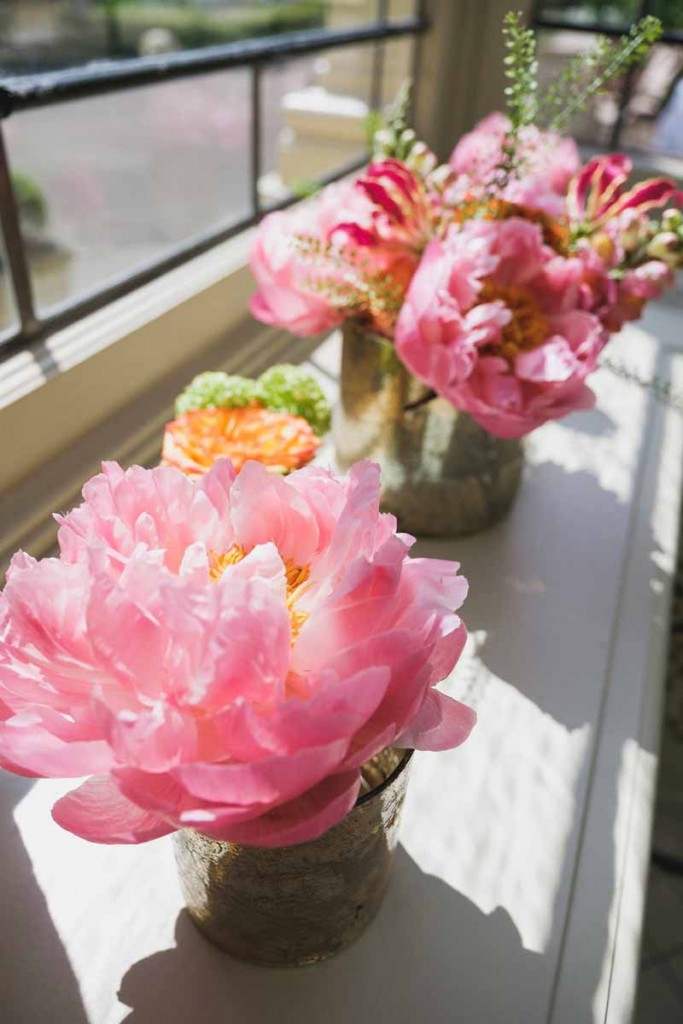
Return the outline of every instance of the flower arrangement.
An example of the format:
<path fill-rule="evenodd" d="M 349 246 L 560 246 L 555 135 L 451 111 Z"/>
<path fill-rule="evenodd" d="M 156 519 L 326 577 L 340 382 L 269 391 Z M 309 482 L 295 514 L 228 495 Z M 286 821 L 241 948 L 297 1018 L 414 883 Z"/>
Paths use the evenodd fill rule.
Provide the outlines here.
<path fill-rule="evenodd" d="M 249 459 L 259 461 L 274 473 L 287 473 L 306 464 L 313 458 L 330 423 L 330 408 L 319 384 L 311 374 L 296 365 L 280 364 L 269 368 L 256 380 L 222 372 L 205 372 L 195 378 L 176 400 L 177 418 L 166 425 L 162 453 L 163 463 L 180 469 L 191 477 L 199 477 L 209 470 L 218 457 L 229 457 L 238 472 Z"/>
<path fill-rule="evenodd" d="M 448 164 L 442 165 L 406 124 L 404 101 L 374 137 L 374 161 L 356 181 L 331 186 L 295 211 L 274 214 L 264 220 L 252 253 L 252 269 L 259 288 L 250 305 L 257 318 L 308 335 L 354 320 L 387 339 L 406 368 L 435 394 L 468 413 L 491 435 L 514 439 L 595 399 L 586 383 L 611 335 L 674 282 L 674 270 L 683 264 L 683 200 L 673 181 L 660 177 L 628 187 L 632 163 L 623 155 L 598 156 L 582 166 L 575 142 L 562 134 L 567 122 L 612 77 L 640 58 L 662 31 L 656 18 L 645 18 L 617 43 L 600 40 L 594 50 L 573 62 L 541 97 L 536 83 L 536 37 L 513 13 L 504 19 L 508 112 L 489 115 L 456 145 Z"/>
<path fill-rule="evenodd" d="M 83 505 L 59 519 L 59 557 L 37 561 L 22 552 L 14 557 L 0 601 L 0 765 L 29 777 L 89 778 L 54 804 L 53 817 L 66 830 L 99 843 L 140 843 L 186 827 L 212 838 L 259 846 L 286 846 L 315 838 L 346 816 L 359 793 L 361 765 L 391 744 L 438 751 L 464 741 L 474 723 L 474 711 L 434 689 L 459 660 L 466 630 L 456 612 L 468 589 L 454 562 L 409 557 L 412 538 L 397 533 L 394 517 L 379 513 L 378 467 L 360 463 L 343 479 L 320 467 L 307 467 L 282 478 L 249 461 L 237 476 L 228 460 L 221 460 L 196 483 L 172 467 L 123 469 L 111 462 L 85 486 Z"/>

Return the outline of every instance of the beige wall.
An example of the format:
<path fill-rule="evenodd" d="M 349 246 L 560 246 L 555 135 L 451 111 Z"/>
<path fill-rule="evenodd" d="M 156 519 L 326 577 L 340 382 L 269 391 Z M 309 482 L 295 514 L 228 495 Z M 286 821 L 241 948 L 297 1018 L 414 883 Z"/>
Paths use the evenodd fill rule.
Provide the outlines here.
<path fill-rule="evenodd" d="M 502 108 L 504 99 L 503 48 L 501 29 L 503 17 L 512 7 L 527 15 L 531 7 L 530 0 L 522 0 L 513 4 L 508 0 L 426 0 L 427 15 L 433 28 L 421 40 L 416 93 L 415 121 L 418 132 L 442 159 L 447 158 L 458 137 L 488 112 Z"/>

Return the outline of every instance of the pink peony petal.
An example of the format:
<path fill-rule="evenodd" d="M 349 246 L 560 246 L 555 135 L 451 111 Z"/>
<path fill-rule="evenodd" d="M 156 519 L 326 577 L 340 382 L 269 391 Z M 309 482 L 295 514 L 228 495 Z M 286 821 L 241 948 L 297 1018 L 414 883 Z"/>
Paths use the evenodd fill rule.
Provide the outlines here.
<path fill-rule="evenodd" d="M 8 720 L 0 723 L 0 757 L 6 762 L 11 762 L 22 769 L 22 773 L 43 777 L 58 777 L 69 778 L 107 771 L 113 763 L 113 754 L 105 740 L 79 741 L 64 741 L 47 730 L 37 714 L 30 712 L 23 712 Z"/>
<path fill-rule="evenodd" d="M 406 729 L 396 741 L 397 745 L 422 750 L 438 751 L 458 746 L 467 739 L 476 722 L 476 714 L 472 708 L 434 689 L 428 692 L 418 713 Z"/>
<path fill-rule="evenodd" d="M 212 838 L 250 845 L 265 847 L 289 846 L 314 840 L 343 819 L 352 809 L 356 801 L 360 785 L 360 776 L 358 770 L 330 776 L 298 798 L 248 822 L 232 824 L 224 828 L 214 827 L 208 822 L 197 829 Z"/>
<path fill-rule="evenodd" d="M 145 842 L 171 833 L 175 830 L 173 826 L 138 807 L 123 797 L 110 776 L 94 776 L 57 801 L 52 810 L 52 817 L 62 828 L 84 839 L 101 844 L 123 843 L 127 844 Z"/>
<path fill-rule="evenodd" d="M 365 668 L 351 677 L 339 678 L 333 673 L 323 673 L 320 679 L 306 679 L 311 695 L 306 699 L 290 698 L 280 704 L 275 715 L 261 716 L 254 712 L 250 717 L 249 724 L 250 734 L 264 752 L 271 751 L 276 754 L 291 755 L 301 748 L 327 745 L 355 734 L 371 717 L 380 705 L 391 679 L 390 669 L 385 666 Z"/>
<path fill-rule="evenodd" d="M 283 559 L 290 559 L 295 565 L 304 566 L 311 561 L 318 544 L 318 532 L 315 518 L 307 502 L 285 479 L 269 474 L 262 464 L 255 462 L 247 462 L 238 476 L 233 489 L 232 519 L 237 542 L 247 550 L 257 545 L 271 542 L 275 544 Z"/>
<path fill-rule="evenodd" d="M 287 756 L 272 756 L 248 764 L 191 764 L 178 766 L 174 773 L 180 784 L 196 797 L 217 803 L 244 806 L 254 803 L 275 804 L 291 799 L 312 786 L 336 768 L 343 759 L 348 747 L 348 739 L 343 739 L 321 747 L 305 748 Z"/>

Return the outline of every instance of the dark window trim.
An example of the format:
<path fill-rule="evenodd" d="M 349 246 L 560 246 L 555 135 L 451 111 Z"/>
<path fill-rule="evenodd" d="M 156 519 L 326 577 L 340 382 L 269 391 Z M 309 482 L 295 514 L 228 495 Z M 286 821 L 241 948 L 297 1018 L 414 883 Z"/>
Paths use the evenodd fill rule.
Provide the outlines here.
<path fill-rule="evenodd" d="M 423 32 L 428 26 L 422 15 L 398 21 L 379 20 L 371 25 L 348 29 L 314 29 L 283 33 L 279 35 L 156 56 L 92 62 L 83 66 L 33 75 L 14 76 L 0 80 L 0 117 L 6 117 L 13 112 L 52 104 L 221 70 L 268 65 L 283 60 L 340 47 L 385 41 Z"/>

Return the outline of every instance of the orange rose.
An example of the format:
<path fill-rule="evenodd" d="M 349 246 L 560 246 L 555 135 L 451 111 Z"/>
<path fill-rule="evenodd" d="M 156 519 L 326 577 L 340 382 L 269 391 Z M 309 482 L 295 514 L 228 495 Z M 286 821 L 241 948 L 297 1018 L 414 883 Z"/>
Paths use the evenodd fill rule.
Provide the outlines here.
<path fill-rule="evenodd" d="M 176 467 L 191 477 L 200 476 L 210 469 L 216 459 L 227 456 L 238 472 L 248 459 L 259 461 L 272 473 L 286 473 L 307 463 L 312 459 L 321 442 L 305 419 L 290 414 L 274 412 L 256 405 L 235 409 L 197 409 L 189 411 L 166 425 L 162 453 L 162 463 Z"/>

